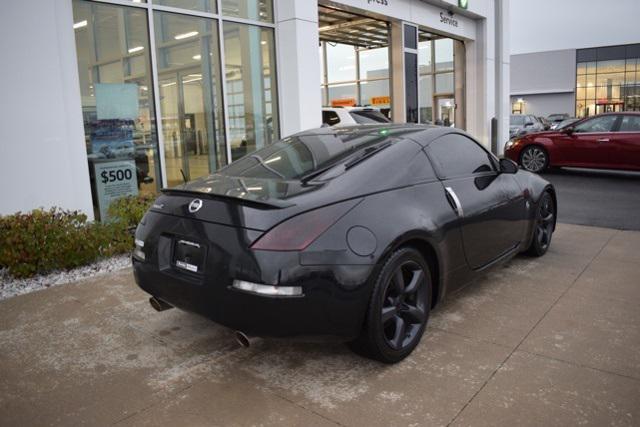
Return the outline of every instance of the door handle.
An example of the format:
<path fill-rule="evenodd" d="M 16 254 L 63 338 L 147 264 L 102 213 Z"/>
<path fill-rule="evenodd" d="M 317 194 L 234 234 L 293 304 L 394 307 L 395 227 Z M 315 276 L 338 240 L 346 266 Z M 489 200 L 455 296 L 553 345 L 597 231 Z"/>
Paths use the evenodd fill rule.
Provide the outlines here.
<path fill-rule="evenodd" d="M 462 207 L 460 202 L 456 194 L 451 187 L 445 187 L 447 198 L 459 217 L 462 218 L 464 215 Z"/>
<path fill-rule="evenodd" d="M 611 140 L 608 138 L 601 138 L 596 140 L 598 141 L 596 142 L 603 143 L 608 142 Z"/>

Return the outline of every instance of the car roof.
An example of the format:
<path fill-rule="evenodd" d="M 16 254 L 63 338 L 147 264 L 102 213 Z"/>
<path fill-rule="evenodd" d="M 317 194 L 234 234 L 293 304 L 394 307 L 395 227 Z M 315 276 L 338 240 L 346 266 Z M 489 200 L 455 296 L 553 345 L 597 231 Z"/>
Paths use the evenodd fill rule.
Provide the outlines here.
<path fill-rule="evenodd" d="M 389 136 L 389 138 L 408 139 L 413 141 L 423 146 L 427 146 L 433 140 L 445 134 L 456 133 L 468 136 L 464 131 L 456 128 L 432 125 L 405 123 L 400 124 L 392 123 L 382 123 L 380 124 L 367 124 L 353 125 L 338 127 L 327 127 L 311 129 L 297 133 L 291 136 L 297 137 L 308 135 L 333 135 L 344 138 L 353 137 L 374 133 L 383 133 Z"/>

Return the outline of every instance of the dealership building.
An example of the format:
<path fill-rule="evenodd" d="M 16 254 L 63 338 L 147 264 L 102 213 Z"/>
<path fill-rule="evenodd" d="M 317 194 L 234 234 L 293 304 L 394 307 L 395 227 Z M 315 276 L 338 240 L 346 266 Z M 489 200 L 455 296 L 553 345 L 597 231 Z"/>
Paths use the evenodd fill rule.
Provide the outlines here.
<path fill-rule="evenodd" d="M 509 1 L 501 0 L 148 0 L 27 0 L 5 3 L 0 16 L 0 51 L 2 58 L 0 141 L 0 215 L 52 206 L 84 211 L 91 219 L 107 219 L 110 201 L 126 195 L 149 194 L 211 173 L 234 160 L 277 139 L 322 124 L 322 106 L 370 106 L 381 109 L 395 122 L 441 123 L 464 129 L 497 152 L 508 138 L 509 105 Z"/>
<path fill-rule="evenodd" d="M 640 0 L 619 0 L 615 2 L 616 16 L 609 16 L 606 3 L 599 0 L 567 1 L 539 0 L 533 8 L 530 2 L 513 1 L 510 9 L 511 59 L 510 88 L 512 112 L 542 116 L 557 113 L 564 113 L 577 117 L 590 116 L 606 112 L 631 111 L 640 111 L 640 28 L 637 21 L 640 14 Z"/>

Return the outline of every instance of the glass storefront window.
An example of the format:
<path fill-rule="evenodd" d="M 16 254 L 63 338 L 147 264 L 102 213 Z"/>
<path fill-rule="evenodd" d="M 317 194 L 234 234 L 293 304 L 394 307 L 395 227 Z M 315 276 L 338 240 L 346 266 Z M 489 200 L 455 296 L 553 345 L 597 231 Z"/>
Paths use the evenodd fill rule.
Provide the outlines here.
<path fill-rule="evenodd" d="M 327 58 L 327 73 L 328 83 L 331 83 L 356 80 L 356 60 L 355 56 L 356 52 L 353 46 L 344 44 L 337 44 L 333 45 L 326 42 Z"/>
<path fill-rule="evenodd" d="M 588 56 L 584 50 L 578 50 L 577 54 L 579 58 L 599 59 L 598 61 L 582 62 L 576 62 L 576 115 L 580 117 L 613 111 L 632 111 L 637 110 L 636 90 L 638 86 L 638 60 L 636 51 L 632 49 L 636 46 L 622 47 L 597 48 L 597 56 L 590 52 Z"/>
<path fill-rule="evenodd" d="M 418 57 L 419 73 L 421 74 L 433 72 L 432 61 L 432 51 L 431 47 L 432 45 L 432 41 L 423 41 L 419 43 L 418 52 Z"/>
<path fill-rule="evenodd" d="M 216 0 L 154 0 L 153 3 L 160 5 L 174 7 L 183 9 L 214 13 L 216 12 Z"/>
<path fill-rule="evenodd" d="M 222 0 L 221 6 L 223 15 L 255 20 L 266 22 L 273 22 L 273 13 L 272 0 Z"/>
<path fill-rule="evenodd" d="M 131 6 L 109 1 L 72 0 L 77 54 L 85 132 L 85 139 L 96 219 L 105 220 L 110 201 L 122 196 L 156 192 L 165 183 L 170 187 L 183 182 L 182 174 L 191 180 L 209 174 L 233 160 L 226 154 L 231 151 L 233 159 L 274 141 L 279 135 L 275 61 L 274 30 L 258 22 L 273 22 L 273 0 L 221 0 L 219 9 L 217 0 L 131 0 Z M 219 40 L 219 18 L 198 16 L 203 12 L 221 15 L 224 41 Z M 259 21 L 252 25 L 224 21 L 227 16 Z M 163 152 L 159 154 L 158 125 L 162 130 Z M 224 68 L 221 63 L 221 42 L 225 45 Z M 149 19 L 153 19 L 154 34 L 149 34 Z M 145 8 L 137 7 L 132 3 L 152 3 Z M 225 97 L 221 91 L 224 86 L 228 90 Z M 153 44 L 157 51 L 149 52 Z"/>
<path fill-rule="evenodd" d="M 377 108 L 384 108 L 390 106 L 390 99 L 389 80 L 385 79 L 386 80 L 366 81 L 360 82 L 360 95 L 361 99 L 360 104 L 365 105 L 370 105 Z"/>
<path fill-rule="evenodd" d="M 597 61 L 597 67 L 596 71 L 598 74 L 605 73 L 610 73 L 625 72 L 625 59 L 619 60 Z"/>
<path fill-rule="evenodd" d="M 324 68 L 324 53 L 322 45 L 319 48 L 320 68 L 320 83 L 323 84 L 325 83 Z"/>
<path fill-rule="evenodd" d="M 433 75 L 426 75 L 424 76 L 420 76 L 420 80 L 419 86 L 420 90 L 419 94 L 420 116 L 420 123 L 431 123 L 433 120 Z"/>
<path fill-rule="evenodd" d="M 160 183 L 160 177 L 149 51 L 149 43 L 146 11 L 134 7 L 120 6 L 74 0 L 73 4 L 74 24 L 86 145 L 95 215 L 97 219 L 108 220 L 108 209 L 110 202 L 120 197 L 142 193 L 155 193 Z"/>
<path fill-rule="evenodd" d="M 229 133 L 228 137 L 233 160 L 273 142 L 279 133 L 277 109 L 277 93 L 275 67 L 274 37 L 272 29 L 230 22 L 224 22 L 225 67 L 227 87 L 227 99 L 229 123 Z"/>
<path fill-rule="evenodd" d="M 329 105 L 333 106 L 337 105 L 346 106 L 344 105 L 354 106 L 358 103 L 357 96 L 357 86 L 354 82 L 353 84 L 346 84 L 332 85 L 328 87 L 329 99 Z"/>
<path fill-rule="evenodd" d="M 446 73 L 442 74 L 436 74 L 435 77 L 436 88 L 435 93 L 452 93 L 454 89 L 454 77 L 453 73 Z"/>
<path fill-rule="evenodd" d="M 619 85 L 624 84 L 625 74 L 623 73 L 598 73 L 597 75 L 596 82 L 597 86 L 604 86 Z"/>
<path fill-rule="evenodd" d="M 439 39 L 435 40 L 435 67 L 436 71 L 453 70 L 453 63 L 454 59 L 453 48 L 453 39 L 445 38 L 447 39 Z"/>
<path fill-rule="evenodd" d="M 208 175 L 226 163 L 226 156 L 224 140 L 218 37 L 216 20 L 156 11 L 154 17 L 155 38 L 156 42 L 162 128 L 163 136 L 167 182 L 170 187 L 183 183 L 182 173 L 189 180 Z"/>
<path fill-rule="evenodd" d="M 360 79 L 364 80 L 382 78 L 389 78 L 389 63 L 388 48 L 384 47 L 383 48 L 360 50 L 359 55 Z"/>

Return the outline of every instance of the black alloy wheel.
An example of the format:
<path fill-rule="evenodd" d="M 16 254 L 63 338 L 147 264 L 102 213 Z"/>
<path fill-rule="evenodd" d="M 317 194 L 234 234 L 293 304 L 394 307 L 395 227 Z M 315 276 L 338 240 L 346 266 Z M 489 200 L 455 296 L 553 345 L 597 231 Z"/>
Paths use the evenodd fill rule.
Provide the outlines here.
<path fill-rule="evenodd" d="M 551 194 L 547 190 L 541 197 L 536 214 L 536 216 L 531 244 L 527 251 L 530 255 L 537 256 L 542 256 L 548 249 L 550 245 L 555 225 L 555 208 Z"/>
<path fill-rule="evenodd" d="M 375 284 L 363 335 L 356 343 L 356 350 L 363 350 L 366 355 L 386 363 L 396 363 L 410 354 L 419 342 L 424 331 L 428 318 L 431 300 L 431 278 L 428 264 L 417 250 L 407 247 L 398 250 L 389 256 L 382 268 Z"/>
<path fill-rule="evenodd" d="M 546 151 L 542 148 L 538 146 L 527 146 L 522 152 L 520 159 L 520 163 L 523 168 L 528 171 L 536 173 L 539 173 L 543 171 L 547 168 L 549 160 Z"/>

